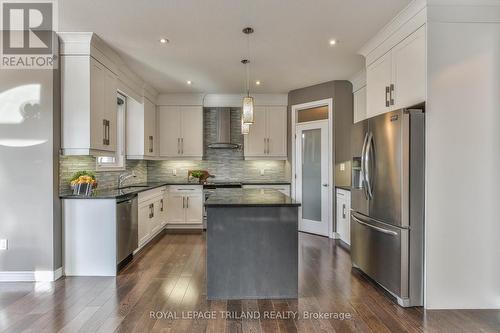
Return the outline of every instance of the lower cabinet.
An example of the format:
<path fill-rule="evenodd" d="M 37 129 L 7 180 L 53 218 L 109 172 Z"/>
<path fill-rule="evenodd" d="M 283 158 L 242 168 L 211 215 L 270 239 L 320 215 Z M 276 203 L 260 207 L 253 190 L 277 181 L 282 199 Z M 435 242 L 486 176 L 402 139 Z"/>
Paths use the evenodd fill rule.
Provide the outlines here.
<path fill-rule="evenodd" d="M 336 189 L 336 230 L 341 240 L 350 246 L 350 201 L 351 203 L 350 195 L 350 191 L 341 189 Z"/>
<path fill-rule="evenodd" d="M 168 226 L 175 225 L 192 225 L 202 227 L 203 221 L 203 190 L 201 185 L 187 185 L 185 186 L 167 186 L 166 195 L 166 219 Z"/>
<path fill-rule="evenodd" d="M 165 189 L 166 188 L 158 188 L 140 193 L 139 192 L 138 214 L 138 238 L 139 248 L 143 246 L 161 231 L 165 225 L 166 221 Z"/>

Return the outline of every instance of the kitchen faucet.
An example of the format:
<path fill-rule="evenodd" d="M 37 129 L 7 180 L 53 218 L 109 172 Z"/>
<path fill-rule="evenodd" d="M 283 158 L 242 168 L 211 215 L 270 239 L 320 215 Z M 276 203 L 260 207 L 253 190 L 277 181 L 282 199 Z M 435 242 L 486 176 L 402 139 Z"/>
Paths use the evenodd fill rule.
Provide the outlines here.
<path fill-rule="evenodd" d="M 135 178 L 136 176 L 134 171 L 130 172 L 125 172 L 120 174 L 118 180 L 118 188 L 122 188 L 123 183 L 128 179 L 131 178 Z"/>

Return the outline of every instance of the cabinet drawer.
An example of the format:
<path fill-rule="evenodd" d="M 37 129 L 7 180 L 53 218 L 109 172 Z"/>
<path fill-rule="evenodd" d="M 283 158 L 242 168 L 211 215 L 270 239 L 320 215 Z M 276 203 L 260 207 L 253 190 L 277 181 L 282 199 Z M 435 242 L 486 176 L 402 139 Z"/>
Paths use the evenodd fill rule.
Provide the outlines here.
<path fill-rule="evenodd" d="M 138 200 L 139 204 L 143 203 L 146 201 L 148 201 L 154 199 L 158 197 L 162 197 L 164 192 L 165 192 L 165 187 L 159 187 L 154 189 L 153 189 L 139 193 L 138 196 Z"/>
<path fill-rule="evenodd" d="M 185 194 L 196 193 L 201 193 L 203 189 L 204 188 L 200 185 L 171 185 L 167 186 L 167 192 L 172 193 L 181 193 Z"/>

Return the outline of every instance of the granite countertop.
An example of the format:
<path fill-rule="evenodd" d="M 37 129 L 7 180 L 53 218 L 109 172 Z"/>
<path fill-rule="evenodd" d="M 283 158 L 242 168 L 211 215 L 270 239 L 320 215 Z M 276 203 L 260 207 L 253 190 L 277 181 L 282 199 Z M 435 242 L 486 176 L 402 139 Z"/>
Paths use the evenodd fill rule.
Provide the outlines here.
<path fill-rule="evenodd" d="M 60 195 L 60 199 L 113 199 L 132 194 L 147 191 L 159 187 L 170 185 L 201 185 L 197 182 L 193 181 L 189 182 L 185 179 L 179 179 L 179 181 L 151 182 L 125 185 L 123 189 L 110 188 L 106 189 L 96 189 L 90 196 L 80 195 L 74 195 L 71 190 L 63 191 Z M 242 181 L 237 183 L 244 185 L 289 185 L 291 182 L 262 182 Z M 215 183 L 221 183 L 221 179 Z"/>
<path fill-rule="evenodd" d="M 343 186 L 337 185 L 334 187 L 341 189 L 349 191 L 351 191 L 351 187 L 349 186 Z"/>
<path fill-rule="evenodd" d="M 142 183 L 127 185 L 125 185 L 123 189 L 99 189 L 94 190 L 90 196 L 80 195 L 74 195 L 72 191 L 66 191 L 61 193 L 60 196 L 61 199 L 112 199 L 117 198 L 131 194 L 138 193 L 150 190 L 155 188 L 164 186 L 169 185 L 201 185 L 196 182 L 181 181 L 177 182 L 160 182 Z"/>
<path fill-rule="evenodd" d="M 290 197 L 276 190 L 270 189 L 217 189 L 209 197 L 205 203 L 206 208 L 215 207 L 247 207 L 270 206 L 282 207 L 283 206 L 300 206 L 300 203 L 296 202 Z"/>

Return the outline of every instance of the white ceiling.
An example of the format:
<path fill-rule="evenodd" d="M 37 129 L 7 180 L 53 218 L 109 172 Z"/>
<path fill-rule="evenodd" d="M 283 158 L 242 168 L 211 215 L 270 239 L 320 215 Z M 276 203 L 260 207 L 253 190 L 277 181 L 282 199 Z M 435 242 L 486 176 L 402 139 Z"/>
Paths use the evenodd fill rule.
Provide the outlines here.
<path fill-rule="evenodd" d="M 247 26 L 252 26 L 256 32 L 251 36 L 250 49 L 252 83 L 257 79 L 263 82 L 259 88 L 252 84 L 251 92 L 260 93 L 285 93 L 293 89 L 332 80 L 349 78 L 363 67 L 363 58 L 356 53 L 363 44 L 411 1 L 409 0 L 146 0 L 64 0 L 59 2 L 59 31 L 93 31 L 118 51 L 133 70 L 161 92 L 179 93 L 183 92 L 238 93 L 244 91 L 244 67 L 239 61 L 247 57 L 246 36 L 240 31 Z M 171 42 L 165 45 L 158 43 L 161 37 L 167 37 Z M 340 41 L 332 48 L 328 42 L 332 37 Z M 187 86 L 186 80 L 191 80 L 193 85 Z"/>

